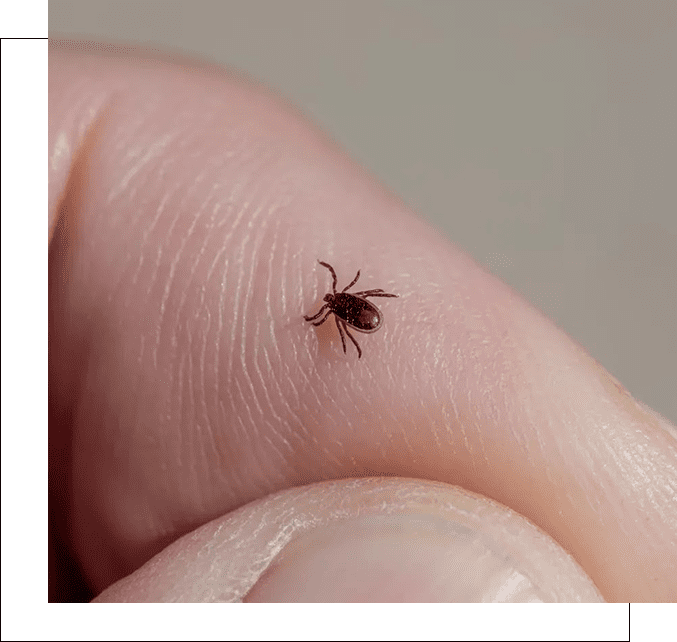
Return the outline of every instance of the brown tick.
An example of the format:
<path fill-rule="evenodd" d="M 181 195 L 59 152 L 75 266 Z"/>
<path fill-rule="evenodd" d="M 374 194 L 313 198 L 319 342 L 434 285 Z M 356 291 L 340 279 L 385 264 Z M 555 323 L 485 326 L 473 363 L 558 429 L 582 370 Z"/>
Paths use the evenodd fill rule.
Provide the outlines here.
<path fill-rule="evenodd" d="M 367 297 L 398 297 L 399 295 L 387 293 L 382 289 L 375 289 L 352 293 L 345 292 L 358 282 L 360 271 L 349 285 L 340 292 L 336 291 L 337 281 L 337 276 L 332 266 L 322 261 L 317 261 L 329 270 L 333 278 L 332 293 L 328 293 L 323 297 L 325 302 L 316 315 L 310 317 L 304 316 L 305 320 L 311 322 L 318 318 L 327 311 L 324 317 L 311 325 L 318 326 L 322 324 L 333 314 L 342 342 L 344 354 L 346 351 L 346 344 L 344 336 L 344 331 L 354 344 L 358 352 L 358 358 L 361 358 L 362 352 L 356 340 L 349 332 L 348 326 L 362 333 L 372 333 L 378 330 L 384 321 L 381 311 L 372 303 L 367 301 Z"/>

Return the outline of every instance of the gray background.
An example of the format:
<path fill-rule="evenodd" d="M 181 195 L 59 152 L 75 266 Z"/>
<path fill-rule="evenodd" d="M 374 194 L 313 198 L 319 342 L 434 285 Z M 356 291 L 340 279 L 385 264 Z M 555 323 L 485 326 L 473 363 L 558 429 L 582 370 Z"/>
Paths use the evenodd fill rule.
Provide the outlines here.
<path fill-rule="evenodd" d="M 677 423 L 677 52 L 677 1 L 659 1 L 413 1 L 149 1 L 52 0 L 49 4 L 49 33 L 174 48 L 243 70 L 292 101 L 415 210 L 546 313 L 626 385 L 634 395 Z"/>

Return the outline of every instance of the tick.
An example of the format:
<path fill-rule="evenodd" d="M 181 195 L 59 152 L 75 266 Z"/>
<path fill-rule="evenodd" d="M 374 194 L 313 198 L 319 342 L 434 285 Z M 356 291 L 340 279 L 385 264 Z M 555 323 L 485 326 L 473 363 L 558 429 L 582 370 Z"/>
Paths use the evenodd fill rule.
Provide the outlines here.
<path fill-rule="evenodd" d="M 322 261 L 317 262 L 329 270 L 333 278 L 332 293 L 328 293 L 322 298 L 325 302 L 316 315 L 309 317 L 304 315 L 305 320 L 311 322 L 315 326 L 321 325 L 333 314 L 342 342 L 344 354 L 347 352 L 344 332 L 354 344 L 358 352 L 358 358 L 361 358 L 362 352 L 358 343 L 348 330 L 348 326 L 360 332 L 369 334 L 375 332 L 382 326 L 383 318 L 381 311 L 372 303 L 367 300 L 368 297 L 396 297 L 400 295 L 387 293 L 382 289 L 374 289 L 352 293 L 347 292 L 358 280 L 360 276 L 360 269 L 351 283 L 340 292 L 337 292 L 337 276 L 332 266 Z M 318 321 L 313 322 L 326 312 L 326 315 Z"/>

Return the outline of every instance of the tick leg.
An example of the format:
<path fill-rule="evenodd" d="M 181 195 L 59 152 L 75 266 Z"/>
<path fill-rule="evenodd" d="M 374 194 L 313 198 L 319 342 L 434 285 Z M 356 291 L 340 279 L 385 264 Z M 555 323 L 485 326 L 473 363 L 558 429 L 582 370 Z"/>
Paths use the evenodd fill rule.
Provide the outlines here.
<path fill-rule="evenodd" d="M 312 321 L 320 317 L 323 313 L 329 306 L 329 304 L 324 304 L 320 309 L 317 314 L 311 317 L 309 317 L 304 315 L 304 319 L 307 321 Z"/>
<path fill-rule="evenodd" d="M 312 323 L 313 326 L 318 326 L 323 324 L 333 312 L 329 311 L 324 318 L 323 318 L 319 321 Z"/>
<path fill-rule="evenodd" d="M 355 284 L 358 280 L 360 276 L 360 270 L 358 270 L 357 274 L 353 281 L 347 286 L 341 291 L 344 292 L 345 292 Z"/>
<path fill-rule="evenodd" d="M 389 293 L 385 293 L 383 290 L 379 289 L 377 290 L 372 290 L 356 293 L 355 292 L 355 296 L 359 296 L 363 298 L 372 297 L 399 297 L 399 295 Z"/>
<path fill-rule="evenodd" d="M 345 331 L 347 335 L 351 340 L 357 349 L 358 353 L 358 359 L 361 358 L 362 352 L 359 345 L 354 337 L 349 332 L 347 327 L 343 321 Z"/>
<path fill-rule="evenodd" d="M 338 317 L 336 316 L 335 315 L 335 319 L 338 330 L 341 337 L 343 348 L 344 353 L 347 353 L 345 339 L 343 333 L 342 327 Z M 346 331 L 347 333 L 347 329 L 346 327 Z"/>
<path fill-rule="evenodd" d="M 384 290 L 382 289 L 374 289 L 370 290 L 353 293 L 356 296 L 362 296 L 366 294 L 370 294 L 384 292 Z"/>
<path fill-rule="evenodd" d="M 318 264 L 319 263 L 324 266 L 329 270 L 332 275 L 333 279 L 333 293 L 336 294 L 337 278 L 336 274 L 332 266 L 327 263 L 318 260 Z"/>

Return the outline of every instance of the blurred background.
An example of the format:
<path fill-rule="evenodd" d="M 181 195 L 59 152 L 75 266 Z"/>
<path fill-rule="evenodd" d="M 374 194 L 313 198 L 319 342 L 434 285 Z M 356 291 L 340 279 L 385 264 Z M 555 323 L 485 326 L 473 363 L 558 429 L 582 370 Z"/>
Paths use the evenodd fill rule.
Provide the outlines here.
<path fill-rule="evenodd" d="M 677 424 L 677 3 L 673 0 L 520 1 L 514 0 L 429 1 L 363 0 L 143 1 L 50 0 L 49 34 L 173 49 L 241 70 L 280 93 L 335 139 L 348 153 L 445 235 L 521 293 L 587 349 L 637 397 Z"/>

